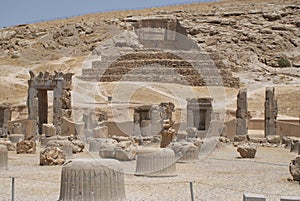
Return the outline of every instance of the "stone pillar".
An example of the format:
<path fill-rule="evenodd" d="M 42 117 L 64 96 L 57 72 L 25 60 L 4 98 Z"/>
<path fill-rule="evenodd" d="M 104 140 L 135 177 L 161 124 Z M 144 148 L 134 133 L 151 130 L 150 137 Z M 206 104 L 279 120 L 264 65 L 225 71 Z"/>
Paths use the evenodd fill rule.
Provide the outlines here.
<path fill-rule="evenodd" d="M 187 128 L 192 127 L 194 127 L 194 117 L 193 110 L 187 109 Z"/>
<path fill-rule="evenodd" d="M 59 135 L 61 134 L 62 118 L 63 113 L 62 112 L 62 106 L 63 90 L 64 82 L 63 78 L 58 78 L 54 81 L 56 81 L 56 85 L 53 91 L 54 100 L 53 101 L 53 123 L 56 128 L 57 135 Z"/>
<path fill-rule="evenodd" d="M 237 103 L 236 118 L 237 122 L 236 127 L 236 135 L 246 135 L 248 134 L 247 125 L 247 89 L 241 89 L 238 94 L 237 99 Z"/>
<path fill-rule="evenodd" d="M 157 105 L 153 105 L 150 110 L 150 114 L 151 128 L 151 135 L 154 136 L 159 134 L 162 128 L 162 124 L 160 115 L 158 106 Z"/>
<path fill-rule="evenodd" d="M 0 169 L 7 169 L 8 167 L 8 151 L 6 146 L 4 145 L 0 145 Z"/>
<path fill-rule="evenodd" d="M 277 100 L 275 98 L 275 91 L 274 87 L 268 87 L 267 89 L 266 87 L 265 108 L 265 137 L 267 137 L 269 135 L 276 135 L 276 122 L 278 110 L 277 104 Z"/>
<path fill-rule="evenodd" d="M 208 108 L 206 112 L 205 121 L 205 130 L 208 130 L 210 125 L 211 120 L 212 116 L 211 118 L 212 114 L 212 109 L 210 108 Z"/>
<path fill-rule="evenodd" d="M 35 80 L 28 80 L 28 95 L 27 99 L 28 115 L 28 119 L 33 120 L 37 120 L 38 118 L 38 100 L 37 96 L 38 90 L 33 87 L 34 81 Z"/>
<path fill-rule="evenodd" d="M 137 112 L 135 112 L 134 115 L 134 122 L 133 135 L 136 136 L 141 136 L 140 120 L 140 114 Z"/>
<path fill-rule="evenodd" d="M 5 107 L 0 106 L 0 127 L 1 127 L 7 130 L 8 128 L 8 122 L 12 120 L 11 119 L 12 112 L 10 107 L 3 106 Z"/>

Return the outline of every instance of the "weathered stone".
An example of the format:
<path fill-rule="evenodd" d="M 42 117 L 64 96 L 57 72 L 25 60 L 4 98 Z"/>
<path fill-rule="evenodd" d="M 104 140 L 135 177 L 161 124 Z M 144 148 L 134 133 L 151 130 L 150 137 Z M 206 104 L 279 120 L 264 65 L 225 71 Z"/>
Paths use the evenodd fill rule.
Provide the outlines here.
<path fill-rule="evenodd" d="M 116 140 L 106 139 L 108 140 L 101 140 L 99 149 L 99 153 L 100 157 L 105 158 L 109 158 L 116 159 L 122 161 L 127 161 L 134 160 L 137 152 L 137 149 L 135 145 L 134 144 L 134 140 L 126 137 L 118 137 L 120 138 L 119 140 L 121 141 L 117 142 Z M 128 141 L 122 141 L 126 139 L 126 138 L 130 140 Z"/>
<path fill-rule="evenodd" d="M 64 164 L 65 160 L 66 157 L 65 152 L 58 147 L 54 146 L 50 146 L 45 148 L 40 152 L 40 165 L 43 166 L 61 165 Z"/>
<path fill-rule="evenodd" d="M 56 135 L 56 127 L 52 124 L 43 124 L 42 127 L 42 133 L 45 134 L 46 137 L 51 137 Z"/>
<path fill-rule="evenodd" d="M 62 72 L 55 72 L 53 75 L 48 72 L 40 72 L 37 76 L 31 71 L 29 71 L 30 77 L 28 81 L 28 95 L 27 100 L 28 112 L 28 119 L 37 121 L 38 127 L 38 133 L 42 134 L 43 128 L 43 124 L 48 124 L 48 109 L 40 110 L 38 108 L 48 108 L 48 97 L 47 91 L 52 89 L 53 93 L 53 124 L 56 129 L 56 134 L 61 135 L 62 133 L 62 121 L 63 115 L 68 113 L 67 110 L 69 110 L 68 105 L 71 106 L 70 101 L 67 105 L 65 100 L 71 100 L 70 97 L 71 93 L 69 93 L 72 80 L 72 73 L 63 74 Z M 53 133 L 50 134 L 53 136 Z M 63 39 L 60 41 L 64 41 Z"/>
<path fill-rule="evenodd" d="M 108 127 L 106 126 L 100 126 L 93 129 L 93 138 L 108 138 Z"/>
<path fill-rule="evenodd" d="M 248 141 L 248 135 L 238 135 L 234 136 L 234 142 L 244 142 Z"/>
<path fill-rule="evenodd" d="M 174 140 L 176 135 L 176 131 L 173 129 L 168 129 L 170 130 L 165 130 L 161 131 L 161 140 L 160 147 L 162 148 L 166 147 Z"/>
<path fill-rule="evenodd" d="M 12 126 L 12 133 L 17 134 L 21 134 L 22 132 L 22 124 L 20 123 L 14 123 Z"/>
<path fill-rule="evenodd" d="M 274 144 L 280 144 L 281 141 L 281 137 L 278 135 L 268 135 L 266 138 L 269 143 Z"/>
<path fill-rule="evenodd" d="M 247 121 L 248 108 L 247 103 L 247 89 L 241 89 L 238 94 L 237 99 L 237 104 L 236 117 L 237 121 L 236 128 L 236 135 L 246 135 L 248 134 Z"/>
<path fill-rule="evenodd" d="M 9 140 L 13 143 L 17 143 L 24 140 L 24 138 L 25 138 L 23 134 L 10 134 L 9 136 Z"/>
<path fill-rule="evenodd" d="M 6 146 L 4 145 L 0 145 L 0 169 L 7 169 L 8 167 L 8 151 Z"/>
<path fill-rule="evenodd" d="M 197 128 L 193 127 L 190 127 L 186 129 L 188 139 L 189 138 L 196 138 L 197 136 Z"/>
<path fill-rule="evenodd" d="M 243 197 L 243 201 L 266 201 L 266 197 L 264 195 L 256 194 L 248 193 L 244 193 Z"/>
<path fill-rule="evenodd" d="M 8 128 L 10 133 L 15 134 L 24 134 L 25 136 L 25 140 L 29 140 L 36 136 L 36 121 L 27 119 L 22 119 L 20 120 L 10 121 L 8 124 Z M 19 130 L 16 130 L 16 124 L 19 124 L 20 126 Z M 18 133 L 15 133 L 16 132 Z"/>
<path fill-rule="evenodd" d="M 251 144 L 241 144 L 243 145 L 239 145 L 237 149 L 237 150 L 240 154 L 242 158 L 254 158 L 256 153 L 257 147 L 255 145 Z"/>
<path fill-rule="evenodd" d="M 178 131 L 177 133 L 177 137 L 176 141 L 178 142 L 182 141 L 186 141 L 187 139 L 188 134 L 187 133 L 186 131 Z"/>
<path fill-rule="evenodd" d="M 72 147 L 73 153 L 77 154 L 75 153 L 78 153 L 83 152 L 85 147 L 84 142 L 83 142 L 79 140 L 75 140 L 71 141 L 73 145 L 73 149 Z"/>
<path fill-rule="evenodd" d="M 75 159 L 68 162 L 62 167 L 61 180 L 61 187 L 60 192 L 59 201 L 74 200 L 90 201 L 94 200 L 101 201 L 126 201 L 125 194 L 124 173 L 121 165 L 118 161 L 110 159 L 88 158 L 90 159 Z"/>
<path fill-rule="evenodd" d="M 8 151 L 15 151 L 16 149 L 15 145 L 10 141 L 8 139 L 6 140 L 0 140 L 0 145 L 5 145 L 7 147 Z"/>
<path fill-rule="evenodd" d="M 213 98 L 188 98 L 187 101 L 187 128 L 191 127 L 195 127 L 198 130 L 202 130 L 206 131 L 209 129 L 211 120 L 211 115 L 213 110 L 212 105 Z"/>
<path fill-rule="evenodd" d="M 158 149 L 153 152 L 152 148 L 150 152 L 145 152 L 141 151 L 137 154 L 136 165 L 136 170 L 135 175 L 142 176 L 149 176 L 153 177 L 158 176 L 156 177 L 163 176 L 176 176 L 176 161 L 174 152 L 172 150 L 163 148 L 165 149 Z"/>
<path fill-rule="evenodd" d="M 0 138 L 7 138 L 8 134 L 8 133 L 7 129 L 1 127 L 0 130 Z"/>
<path fill-rule="evenodd" d="M 300 201 L 300 196 L 282 196 L 281 198 L 280 196 L 280 201 Z"/>
<path fill-rule="evenodd" d="M 51 140 L 46 144 L 46 148 L 49 147 L 57 147 L 64 151 L 65 155 L 65 158 L 73 158 L 73 146 L 74 146 L 72 142 L 65 140 Z"/>
<path fill-rule="evenodd" d="M 265 102 L 265 137 L 267 137 L 269 135 L 276 135 L 276 122 L 278 110 L 277 103 L 277 101 L 275 97 L 275 91 L 274 87 L 268 87 L 267 89 L 266 87 Z"/>
<path fill-rule="evenodd" d="M 18 154 L 35 154 L 36 150 L 36 145 L 35 141 L 30 141 L 24 140 L 26 141 L 21 141 L 17 143 L 16 148 L 17 155 Z"/>
<path fill-rule="evenodd" d="M 167 147 L 169 147 L 174 151 L 177 162 L 191 162 L 199 160 L 198 156 L 200 151 L 200 150 L 194 143 L 190 142 L 173 142 Z"/>
<path fill-rule="evenodd" d="M 292 176 L 294 181 L 300 181 L 300 155 L 299 155 L 293 160 L 292 160 L 289 166 L 289 170 L 291 175 Z"/>

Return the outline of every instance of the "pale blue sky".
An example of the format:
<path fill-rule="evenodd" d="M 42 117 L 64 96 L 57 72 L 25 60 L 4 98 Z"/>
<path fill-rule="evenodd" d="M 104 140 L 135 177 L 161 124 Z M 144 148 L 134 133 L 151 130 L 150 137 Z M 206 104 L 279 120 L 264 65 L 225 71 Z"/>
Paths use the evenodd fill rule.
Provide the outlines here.
<path fill-rule="evenodd" d="M 0 27 L 6 27 L 19 24 L 31 23 L 41 21 L 74 16 L 79 15 L 104 11 L 126 9 L 136 9 L 150 7 L 156 7 L 160 6 L 177 4 L 210 1 L 214 0 L 149 0 L 0 0 Z"/>

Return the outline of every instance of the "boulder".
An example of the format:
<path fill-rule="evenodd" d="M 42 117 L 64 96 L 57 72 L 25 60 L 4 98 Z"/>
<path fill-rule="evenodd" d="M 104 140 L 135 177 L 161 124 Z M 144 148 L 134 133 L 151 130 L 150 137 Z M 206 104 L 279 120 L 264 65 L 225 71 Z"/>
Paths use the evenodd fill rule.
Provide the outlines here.
<path fill-rule="evenodd" d="M 289 170 L 291 175 L 292 176 L 294 181 L 299 181 L 300 183 L 300 155 L 299 155 L 293 160 L 292 160 L 289 166 Z"/>
<path fill-rule="evenodd" d="M 21 141 L 17 143 L 16 148 L 17 155 L 18 154 L 35 154 L 36 152 L 36 142 L 34 141 L 30 141 L 24 140 L 26 141 Z"/>
<path fill-rule="evenodd" d="M 240 154 L 242 158 L 254 158 L 257 150 L 257 147 L 253 144 L 241 144 L 243 145 L 239 145 L 237 148 L 237 150 Z"/>
<path fill-rule="evenodd" d="M 66 155 L 65 156 L 65 152 L 59 148 L 57 147 L 51 146 L 43 149 L 40 153 L 40 165 L 43 166 L 61 165 L 64 164 Z"/>

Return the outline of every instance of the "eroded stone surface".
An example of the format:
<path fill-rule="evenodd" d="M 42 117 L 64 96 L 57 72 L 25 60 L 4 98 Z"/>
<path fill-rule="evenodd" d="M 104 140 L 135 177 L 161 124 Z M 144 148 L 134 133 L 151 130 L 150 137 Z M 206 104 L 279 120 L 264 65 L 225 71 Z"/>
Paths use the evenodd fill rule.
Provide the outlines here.
<path fill-rule="evenodd" d="M 64 164 L 66 156 L 64 151 L 58 147 L 54 146 L 50 146 L 45 148 L 40 152 L 40 165 L 43 166 L 61 165 Z"/>
<path fill-rule="evenodd" d="M 237 150 L 240 154 L 242 158 L 254 158 L 256 153 L 257 148 L 256 145 L 252 144 L 248 144 L 250 143 L 247 144 L 243 144 L 238 146 Z"/>

